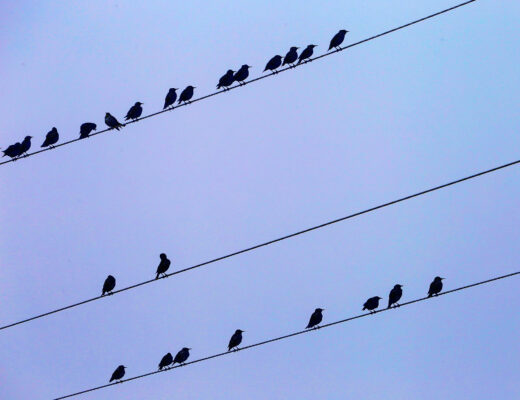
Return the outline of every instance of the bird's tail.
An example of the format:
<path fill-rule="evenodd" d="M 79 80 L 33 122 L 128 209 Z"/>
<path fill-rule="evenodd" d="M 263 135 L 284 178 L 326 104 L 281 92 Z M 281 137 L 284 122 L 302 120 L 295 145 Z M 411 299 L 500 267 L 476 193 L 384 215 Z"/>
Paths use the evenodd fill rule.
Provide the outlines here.
<path fill-rule="evenodd" d="M 387 308 L 390 308 L 392 303 L 391 302 L 389 299 L 388 306 Z"/>
<path fill-rule="evenodd" d="M 159 274 L 158 272 L 155 279 L 159 279 L 160 272 Z"/>

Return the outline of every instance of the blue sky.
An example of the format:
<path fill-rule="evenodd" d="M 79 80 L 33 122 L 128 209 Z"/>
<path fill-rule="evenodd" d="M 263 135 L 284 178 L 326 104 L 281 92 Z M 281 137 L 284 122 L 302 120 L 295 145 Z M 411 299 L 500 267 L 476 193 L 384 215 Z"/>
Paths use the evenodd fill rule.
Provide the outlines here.
<path fill-rule="evenodd" d="M 472 5 L 298 69 L 131 126 L 2 167 L 0 199 L 0 321 L 4 324 L 99 294 L 106 275 L 116 276 L 118 288 L 153 277 L 161 252 L 167 253 L 175 270 L 518 158 L 519 89 L 517 32 L 520 5 L 513 1 L 477 1 Z M 163 354 L 191 346 L 193 359 L 225 350 L 231 333 L 241 327 L 245 345 L 304 328 L 314 307 L 325 307 L 324 323 L 359 313 L 368 296 L 386 297 L 394 283 L 404 284 L 403 301 L 423 296 L 434 275 L 446 276 L 446 289 L 518 270 L 518 170 L 513 168 L 132 291 L 0 332 L 1 399 L 46 399 L 106 383 L 117 365 L 126 364 L 128 377 L 154 370 Z M 345 43 L 356 41 L 455 4 L 451 1 L 378 1 L 216 3 L 212 2 L 128 1 L 51 2 L 5 1 L 0 5 L 0 50 L 2 62 L 0 131 L 2 148 L 30 133 L 37 148 L 54 125 L 63 139 L 78 137 L 80 124 L 89 120 L 101 127 L 107 110 L 120 119 L 137 100 L 143 102 L 145 113 L 161 109 L 168 87 L 197 86 L 197 94 L 211 93 L 223 72 L 246 63 L 254 66 L 251 75 L 257 77 L 270 57 L 314 42 L 323 53 L 332 35 L 342 28 L 350 30 Z M 94 399 L 222 399 L 353 398 L 372 399 L 519 398 L 518 376 L 518 277 L 504 281 L 163 374 L 83 396 Z"/>

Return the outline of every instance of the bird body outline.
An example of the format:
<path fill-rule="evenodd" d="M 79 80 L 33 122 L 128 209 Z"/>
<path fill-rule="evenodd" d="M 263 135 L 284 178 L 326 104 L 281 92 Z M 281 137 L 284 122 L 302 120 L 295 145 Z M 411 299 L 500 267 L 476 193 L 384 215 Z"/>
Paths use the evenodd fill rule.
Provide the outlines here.
<path fill-rule="evenodd" d="M 55 147 L 53 145 L 58 142 L 59 138 L 59 134 L 55 126 L 46 135 L 46 137 L 44 141 L 41 146 L 42 148 L 45 147 L 49 147 L 51 148 Z"/>
<path fill-rule="evenodd" d="M 306 59 L 308 59 L 313 56 L 313 51 L 314 47 L 318 47 L 316 46 L 318 45 L 310 44 L 302 51 L 298 59 L 298 64 L 302 63 L 304 60 L 311 61 Z"/>
<path fill-rule="evenodd" d="M 278 55 L 275 55 L 269 60 L 265 67 L 264 72 L 268 70 L 272 71 L 274 73 L 279 73 L 275 70 L 278 68 L 282 65 L 282 56 Z"/>
<path fill-rule="evenodd" d="M 173 363 L 173 358 L 171 353 L 169 351 L 167 354 L 163 356 L 158 366 L 158 369 L 161 370 L 164 368 L 168 367 L 169 365 Z"/>
<path fill-rule="evenodd" d="M 112 294 L 111 292 L 115 287 L 116 283 L 116 279 L 112 275 L 108 275 L 108 276 L 105 280 L 102 290 L 102 295 L 100 296 L 104 296 L 106 294 Z"/>
<path fill-rule="evenodd" d="M 3 150 L 4 155 L 2 157 L 8 156 L 12 159 L 14 159 L 20 156 L 21 154 L 21 149 L 22 147 L 20 142 L 17 142 L 7 147 L 7 149 Z"/>
<path fill-rule="evenodd" d="M 125 126 L 125 125 L 120 123 L 115 117 L 110 114 L 111 113 L 106 112 L 105 117 L 105 123 L 109 128 L 119 130 L 120 128 Z"/>
<path fill-rule="evenodd" d="M 364 303 L 362 311 L 363 310 L 368 310 L 372 313 L 375 313 L 374 309 L 378 308 L 379 304 L 379 300 L 382 299 L 382 298 L 378 296 L 375 296 L 370 298 Z"/>
<path fill-rule="evenodd" d="M 130 119 L 134 121 L 139 118 L 142 114 L 143 110 L 142 107 L 142 103 L 138 101 L 130 108 L 125 117 L 125 120 L 130 120 Z"/>
<path fill-rule="evenodd" d="M 88 138 L 91 132 L 96 130 L 97 129 L 97 125 L 95 123 L 87 122 L 85 123 L 83 123 L 80 127 L 80 139 Z"/>
<path fill-rule="evenodd" d="M 397 307 L 399 306 L 398 302 L 402 296 L 402 285 L 398 284 L 396 284 L 391 290 L 389 294 L 388 307 L 389 309 L 395 303 Z"/>
<path fill-rule="evenodd" d="M 433 297 L 431 296 L 437 295 L 442 291 L 443 285 L 442 280 L 445 279 L 438 276 L 436 276 L 432 282 L 431 282 L 428 293 L 428 297 Z"/>
<path fill-rule="evenodd" d="M 173 105 L 175 102 L 177 98 L 177 95 L 176 90 L 178 90 L 178 88 L 170 88 L 165 98 L 164 106 L 163 109 L 165 109 Z"/>
<path fill-rule="evenodd" d="M 182 102 L 187 103 L 189 104 L 192 97 L 193 97 L 194 91 L 194 90 L 196 87 L 189 85 L 182 91 L 179 97 L 178 104 L 181 104 Z"/>
<path fill-rule="evenodd" d="M 20 151 L 20 155 L 26 154 L 24 155 L 27 156 L 27 152 L 31 147 L 31 142 L 32 136 L 26 136 L 22 142 L 21 141 Z"/>
<path fill-rule="evenodd" d="M 323 318 L 322 311 L 325 309 L 320 308 L 316 308 L 314 312 L 312 314 L 306 327 L 306 329 L 309 329 L 315 327 L 315 329 L 319 328 L 319 324 L 320 324 Z"/>
<path fill-rule="evenodd" d="M 113 373 L 109 381 L 109 382 L 116 381 L 121 381 L 125 374 L 125 368 L 127 368 L 123 365 L 119 365 Z"/>
<path fill-rule="evenodd" d="M 190 354 L 189 355 L 189 350 L 191 350 L 191 348 L 188 348 L 184 347 L 177 353 L 173 361 L 172 366 L 176 363 L 177 363 L 181 365 L 185 363 L 185 362 L 188 358 Z"/>
<path fill-rule="evenodd" d="M 240 85 L 244 85 L 243 81 L 247 79 L 249 76 L 249 68 L 251 68 L 252 67 L 244 63 L 235 73 L 233 77 L 234 82 L 235 80 Z"/>
<path fill-rule="evenodd" d="M 328 50 L 329 51 L 333 48 L 338 49 L 344 40 L 345 36 L 349 31 L 345 30 L 346 29 L 342 29 L 336 33 L 331 40 L 330 43 Z"/>
<path fill-rule="evenodd" d="M 228 351 L 232 351 L 230 350 L 236 347 L 238 351 L 238 347 L 242 341 L 242 334 L 244 331 L 240 329 L 237 329 L 230 339 L 228 346 Z"/>
<path fill-rule="evenodd" d="M 169 268 L 171 264 L 171 262 L 167 257 L 165 253 L 161 253 L 160 256 L 161 261 L 160 262 L 157 268 L 156 275 L 156 279 L 160 279 L 159 278 L 161 274 L 165 277 L 167 277 L 166 272 Z"/>
<path fill-rule="evenodd" d="M 294 46 L 290 48 L 290 49 L 286 54 L 284 58 L 282 66 L 283 65 L 289 65 L 294 68 L 294 64 L 298 58 L 297 50 L 300 48 Z"/>
<path fill-rule="evenodd" d="M 234 81 L 234 73 L 236 72 L 230 69 L 219 79 L 219 82 L 216 87 L 219 89 L 223 88 L 225 91 L 227 87 L 232 85 Z"/>

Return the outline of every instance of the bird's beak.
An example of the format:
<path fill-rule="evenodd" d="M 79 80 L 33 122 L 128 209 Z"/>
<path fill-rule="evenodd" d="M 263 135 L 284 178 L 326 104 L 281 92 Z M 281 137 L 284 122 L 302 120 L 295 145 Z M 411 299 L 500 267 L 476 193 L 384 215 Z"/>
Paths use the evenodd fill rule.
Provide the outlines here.
<path fill-rule="evenodd" d="M 446 279 L 442 277 L 439 279 L 443 280 Z"/>

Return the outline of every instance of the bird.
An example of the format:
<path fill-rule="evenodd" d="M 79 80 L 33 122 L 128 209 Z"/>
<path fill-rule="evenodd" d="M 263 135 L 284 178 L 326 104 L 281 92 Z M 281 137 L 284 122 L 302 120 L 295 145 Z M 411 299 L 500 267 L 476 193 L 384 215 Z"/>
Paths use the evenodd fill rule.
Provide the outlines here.
<path fill-rule="evenodd" d="M 158 369 L 161 370 L 166 367 L 173 363 L 173 359 L 172 354 L 168 352 L 167 354 L 163 356 L 159 364 Z"/>
<path fill-rule="evenodd" d="M 298 64 L 299 64 L 304 60 L 310 58 L 313 54 L 313 48 L 318 46 L 316 45 L 310 44 L 312 45 L 308 45 L 301 53 L 299 57 Z"/>
<path fill-rule="evenodd" d="M 160 256 L 161 261 L 157 268 L 156 274 L 156 279 L 158 279 L 160 275 L 166 276 L 165 272 L 169 269 L 171 262 L 164 253 L 161 253 Z"/>
<path fill-rule="evenodd" d="M 226 90 L 226 87 L 230 86 L 233 84 L 234 80 L 234 71 L 230 69 L 219 79 L 219 83 L 216 85 L 217 89 L 224 88 L 222 89 Z"/>
<path fill-rule="evenodd" d="M 191 350 L 191 348 L 188 348 L 184 347 L 177 353 L 173 361 L 172 367 L 175 363 L 183 364 L 188 358 L 190 354 L 189 355 L 189 350 Z"/>
<path fill-rule="evenodd" d="M 442 291 L 443 285 L 442 280 L 445 279 L 438 276 L 436 276 L 433 281 L 430 285 L 428 293 L 428 297 L 432 297 L 433 295 L 437 295 Z"/>
<path fill-rule="evenodd" d="M 95 123 L 87 122 L 85 123 L 83 123 L 80 127 L 80 139 L 82 139 L 88 137 L 91 132 L 96 130 L 97 126 Z"/>
<path fill-rule="evenodd" d="M 52 149 L 54 144 L 58 142 L 59 138 L 59 134 L 55 126 L 47 134 L 45 139 L 41 147 L 46 147 L 50 146 Z"/>
<path fill-rule="evenodd" d="M 112 275 L 108 275 L 103 285 L 102 292 L 102 296 L 106 294 L 111 294 L 112 290 L 114 289 L 116 284 L 116 280 Z"/>
<path fill-rule="evenodd" d="M 379 300 L 382 299 L 381 297 L 377 296 L 369 298 L 366 302 L 365 302 L 362 310 L 368 310 L 371 312 L 376 312 L 374 311 L 379 305 Z"/>
<path fill-rule="evenodd" d="M 13 159 L 21 155 L 21 144 L 20 142 L 16 142 L 16 143 L 11 145 L 6 148 L 8 149 L 3 150 L 4 155 L 2 157 L 8 156 L 12 158 L 10 159 Z"/>
<path fill-rule="evenodd" d="M 396 306 L 399 306 L 398 302 L 402 296 L 402 285 L 398 284 L 396 284 L 391 290 L 389 294 L 388 308 L 389 308 L 394 304 L 396 304 Z"/>
<path fill-rule="evenodd" d="M 287 65 L 293 66 L 294 62 L 298 59 L 297 49 L 298 51 L 299 47 L 291 47 L 289 51 L 287 53 L 283 61 L 283 65 L 289 64 Z"/>
<path fill-rule="evenodd" d="M 241 66 L 241 68 L 234 74 L 233 78 L 237 83 L 238 81 L 239 85 L 244 85 L 243 81 L 247 79 L 249 76 L 249 68 L 251 68 L 251 66 L 245 64 Z"/>
<path fill-rule="evenodd" d="M 120 128 L 125 126 L 125 125 L 120 123 L 116 118 L 109 113 L 107 112 L 105 116 L 105 123 L 109 128 L 119 130 Z"/>
<path fill-rule="evenodd" d="M 242 333 L 245 331 L 238 329 L 237 329 L 230 339 L 228 346 L 228 351 L 231 351 L 231 349 L 235 348 L 240 345 L 240 344 L 242 341 Z"/>
<path fill-rule="evenodd" d="M 344 40 L 346 33 L 348 33 L 348 31 L 343 29 L 334 35 L 335 36 L 331 39 L 330 44 L 328 49 L 329 51 L 333 48 L 338 48 Z"/>
<path fill-rule="evenodd" d="M 122 379 L 125 374 L 125 369 L 126 367 L 122 365 L 119 365 L 113 373 L 109 382 L 111 382 L 115 380 L 118 381 Z"/>
<path fill-rule="evenodd" d="M 194 92 L 194 88 L 196 88 L 196 87 L 189 85 L 191 86 L 187 86 L 181 93 L 179 97 L 178 103 L 180 104 L 182 102 L 189 103 L 191 98 L 193 97 Z"/>
<path fill-rule="evenodd" d="M 30 149 L 31 145 L 31 140 L 32 136 L 26 136 L 22 142 L 21 141 L 20 151 L 20 155 L 25 154 L 27 155 L 27 151 Z"/>
<path fill-rule="evenodd" d="M 164 106 L 163 109 L 165 109 L 170 106 L 174 104 L 177 98 L 177 95 L 176 90 L 178 90 L 178 88 L 170 88 L 165 98 Z"/>
<path fill-rule="evenodd" d="M 278 73 L 276 71 L 274 71 L 282 65 L 282 56 L 278 55 L 276 55 L 270 59 L 266 65 L 266 66 L 263 72 L 267 71 L 268 70 L 273 71 L 274 73 Z"/>
<path fill-rule="evenodd" d="M 125 117 L 125 120 L 130 120 L 130 119 L 134 120 L 138 119 L 141 115 L 143 111 L 142 107 L 142 103 L 138 101 L 130 108 Z"/>
<path fill-rule="evenodd" d="M 322 320 L 323 316 L 322 315 L 322 311 L 325 309 L 320 308 L 316 308 L 309 320 L 309 322 L 306 328 L 307 329 L 317 326 Z"/>

